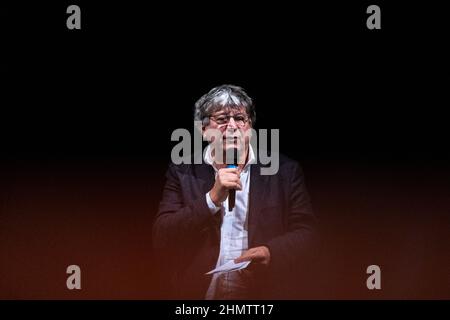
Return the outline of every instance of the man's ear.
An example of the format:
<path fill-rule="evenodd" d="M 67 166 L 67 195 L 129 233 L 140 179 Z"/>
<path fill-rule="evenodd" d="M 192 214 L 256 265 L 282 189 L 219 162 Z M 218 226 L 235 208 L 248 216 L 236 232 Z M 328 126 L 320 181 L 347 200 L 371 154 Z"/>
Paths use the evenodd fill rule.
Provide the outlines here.
<path fill-rule="evenodd" d="M 195 121 L 194 124 L 195 129 L 193 130 L 197 130 L 198 133 L 201 134 L 202 138 L 203 141 L 205 138 L 206 126 L 200 121 Z"/>

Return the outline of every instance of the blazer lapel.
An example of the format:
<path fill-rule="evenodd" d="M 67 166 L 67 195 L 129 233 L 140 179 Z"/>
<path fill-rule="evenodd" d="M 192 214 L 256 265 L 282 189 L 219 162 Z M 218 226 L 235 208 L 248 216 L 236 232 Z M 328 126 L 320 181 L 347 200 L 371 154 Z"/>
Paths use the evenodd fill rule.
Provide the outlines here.
<path fill-rule="evenodd" d="M 214 169 L 211 165 L 205 164 L 200 164 L 196 165 L 193 165 L 195 173 L 194 173 L 199 182 L 200 192 L 204 195 L 211 190 L 214 184 L 215 180 L 215 174 Z"/>
<path fill-rule="evenodd" d="M 215 173 L 214 169 L 211 165 L 205 164 L 194 165 L 194 174 L 197 180 L 199 188 L 200 197 L 204 197 L 212 188 L 215 182 Z M 217 241 L 220 241 L 220 231 L 222 220 L 222 215 L 218 213 L 213 216 L 213 222 L 212 226 L 214 230 L 215 237 Z"/>
<path fill-rule="evenodd" d="M 268 178 L 268 176 L 260 174 L 261 165 L 258 163 L 252 165 L 251 169 L 250 178 L 249 204 L 248 221 L 248 239 L 249 247 L 253 247 L 257 238 L 257 233 L 259 221 L 261 218 L 260 212 L 267 200 L 265 202 L 267 191 L 268 193 L 267 186 L 268 184 L 265 183 Z"/>

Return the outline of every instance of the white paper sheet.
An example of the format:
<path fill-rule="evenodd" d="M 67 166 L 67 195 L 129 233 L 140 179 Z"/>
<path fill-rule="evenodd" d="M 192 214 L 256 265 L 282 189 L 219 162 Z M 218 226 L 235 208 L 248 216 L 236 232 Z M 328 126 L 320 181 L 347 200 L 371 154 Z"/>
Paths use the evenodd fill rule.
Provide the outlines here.
<path fill-rule="evenodd" d="M 246 261 L 238 263 L 234 263 L 234 260 L 232 260 L 228 262 L 206 273 L 207 275 L 217 273 L 221 273 L 234 271 L 243 269 L 247 267 L 250 263 L 252 261 Z"/>

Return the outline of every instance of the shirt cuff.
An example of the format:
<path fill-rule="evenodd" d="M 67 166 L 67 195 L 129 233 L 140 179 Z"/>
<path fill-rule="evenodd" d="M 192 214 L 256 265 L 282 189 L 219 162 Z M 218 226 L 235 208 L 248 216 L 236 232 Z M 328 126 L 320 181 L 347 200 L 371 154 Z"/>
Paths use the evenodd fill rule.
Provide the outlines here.
<path fill-rule="evenodd" d="M 216 206 L 212 200 L 210 196 L 210 195 L 209 191 L 206 195 L 206 201 L 211 213 L 214 214 L 221 209 L 221 206 Z"/>

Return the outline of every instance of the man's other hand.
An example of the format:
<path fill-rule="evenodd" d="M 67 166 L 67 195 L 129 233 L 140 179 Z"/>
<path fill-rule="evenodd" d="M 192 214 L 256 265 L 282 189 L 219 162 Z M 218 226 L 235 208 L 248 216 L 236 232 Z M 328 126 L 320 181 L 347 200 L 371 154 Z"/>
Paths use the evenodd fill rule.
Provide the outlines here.
<path fill-rule="evenodd" d="M 239 257 L 235 259 L 235 263 L 239 263 L 245 261 L 252 261 L 252 263 L 258 263 L 264 265 L 268 265 L 270 262 L 270 252 L 267 246 L 260 246 L 258 247 L 252 248 L 246 251 Z"/>

